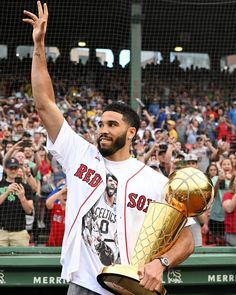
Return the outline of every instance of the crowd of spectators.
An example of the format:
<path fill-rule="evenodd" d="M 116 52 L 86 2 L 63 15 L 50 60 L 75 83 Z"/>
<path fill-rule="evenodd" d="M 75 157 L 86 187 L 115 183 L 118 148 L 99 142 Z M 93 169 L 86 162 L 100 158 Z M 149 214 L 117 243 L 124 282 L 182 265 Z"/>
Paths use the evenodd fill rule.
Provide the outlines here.
<path fill-rule="evenodd" d="M 236 146 L 236 91 L 233 81 L 235 74 L 197 69 L 182 70 L 176 64 L 160 65 L 151 64 L 142 69 L 143 79 L 142 84 L 143 94 L 142 103 L 138 105 L 137 111 L 140 115 L 140 128 L 133 143 L 131 154 L 154 169 L 168 176 L 177 168 L 192 166 L 204 171 L 211 179 L 215 187 L 215 199 L 212 209 L 195 220 L 198 228 L 193 230 L 197 246 L 208 245 L 225 245 L 236 246 L 236 196 L 235 192 Z M 66 201 L 66 179 L 61 167 L 46 149 L 46 132 L 35 109 L 30 82 L 30 59 L 19 61 L 0 61 L 2 68 L 0 75 L 0 179 L 1 177 L 0 190 L 10 205 L 0 197 L 0 226 L 2 230 L 18 232 L 24 230 L 17 216 L 19 209 L 26 215 L 26 230 L 30 237 L 29 245 L 44 244 L 48 246 L 60 246 L 62 241 Z M 96 60 L 87 65 L 67 63 L 63 60 L 53 63 L 50 59 L 48 66 L 53 78 L 57 104 L 67 121 L 76 132 L 92 143 L 96 144 L 96 134 L 104 105 L 116 100 L 129 102 L 129 66 L 123 69 L 115 64 L 113 69 L 98 64 Z M 0 241 L 0 246 L 10 245 L 15 245 L 17 237 L 11 238 L 5 236 L 5 242 Z M 21 199 L 11 194 L 12 182 L 17 185 L 15 189 L 20 191 Z M 8 213 L 7 223 L 2 221 Z M 14 200 L 18 200 L 13 211 Z M 13 69 L 14 64 L 14 73 L 8 69 Z"/>

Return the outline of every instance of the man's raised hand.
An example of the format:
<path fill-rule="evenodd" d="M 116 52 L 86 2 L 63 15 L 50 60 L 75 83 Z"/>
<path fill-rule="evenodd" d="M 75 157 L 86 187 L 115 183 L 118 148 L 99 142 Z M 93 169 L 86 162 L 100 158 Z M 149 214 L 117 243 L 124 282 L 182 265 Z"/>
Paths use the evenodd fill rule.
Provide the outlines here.
<path fill-rule="evenodd" d="M 44 40 L 46 32 L 48 17 L 48 10 L 47 5 L 48 4 L 44 3 L 43 8 L 40 1 L 37 1 L 38 11 L 38 16 L 30 12 L 31 11 L 24 10 L 24 14 L 30 18 L 25 18 L 24 17 L 23 22 L 31 24 L 33 27 L 33 39 L 35 44 L 39 43 L 44 42 Z"/>

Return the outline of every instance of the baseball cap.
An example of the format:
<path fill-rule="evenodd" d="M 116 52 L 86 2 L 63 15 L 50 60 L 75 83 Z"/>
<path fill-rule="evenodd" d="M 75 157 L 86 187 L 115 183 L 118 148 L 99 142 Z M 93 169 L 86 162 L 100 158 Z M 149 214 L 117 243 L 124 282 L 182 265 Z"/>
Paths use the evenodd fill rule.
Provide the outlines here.
<path fill-rule="evenodd" d="M 10 157 L 5 163 L 5 167 L 8 168 L 18 168 L 19 166 L 19 162 L 16 158 L 12 157 Z"/>
<path fill-rule="evenodd" d="M 163 131 L 163 129 L 161 128 L 157 128 L 154 130 L 154 134 L 158 133 L 162 133 Z"/>
<path fill-rule="evenodd" d="M 167 120 L 167 124 L 172 125 L 170 126 L 175 126 L 175 121 L 171 120 Z"/>
<path fill-rule="evenodd" d="M 196 161 L 197 163 L 198 159 L 197 155 L 193 154 L 187 154 L 185 158 L 185 161 Z"/>

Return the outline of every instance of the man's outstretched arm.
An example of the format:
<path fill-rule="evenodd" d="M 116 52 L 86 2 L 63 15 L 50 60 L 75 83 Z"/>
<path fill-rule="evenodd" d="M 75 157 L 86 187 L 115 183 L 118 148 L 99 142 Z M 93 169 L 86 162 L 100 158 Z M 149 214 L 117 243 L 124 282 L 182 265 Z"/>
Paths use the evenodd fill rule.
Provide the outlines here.
<path fill-rule="evenodd" d="M 34 49 L 32 61 L 32 65 L 31 78 L 34 101 L 35 101 L 36 108 L 44 126 L 45 127 L 52 142 L 55 142 L 56 139 L 64 120 L 64 118 L 60 111 L 55 102 L 55 97 L 51 79 L 48 72 L 46 59 L 45 52 L 45 39 L 48 17 L 48 11 L 46 2 L 42 7 L 41 1 L 37 1 L 38 11 L 38 16 L 28 11 L 24 10 L 24 14 L 29 18 L 24 18 L 23 21 L 32 25 L 33 27 L 33 33 Z"/>

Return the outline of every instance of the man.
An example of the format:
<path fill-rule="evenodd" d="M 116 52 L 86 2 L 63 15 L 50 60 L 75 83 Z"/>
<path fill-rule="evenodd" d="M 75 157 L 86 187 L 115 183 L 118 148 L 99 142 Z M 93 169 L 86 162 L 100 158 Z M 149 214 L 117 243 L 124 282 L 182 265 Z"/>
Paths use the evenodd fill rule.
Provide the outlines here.
<path fill-rule="evenodd" d="M 19 167 L 20 166 L 18 160 L 12 157 L 6 161 L 5 165 L 5 169 L 6 177 L 0 183 L 0 246 L 29 246 L 29 235 L 26 229 L 26 221 L 25 214 L 31 214 L 33 209 L 32 192 L 29 186 L 25 184 L 21 183 L 16 183 L 16 179 Z"/>
<path fill-rule="evenodd" d="M 196 143 L 195 143 L 191 152 L 191 154 L 192 154 L 196 155 L 198 168 L 199 169 L 205 173 L 206 170 L 209 165 L 211 159 L 216 155 L 217 151 L 213 146 L 209 139 L 204 135 L 202 135 L 196 137 Z"/>
<path fill-rule="evenodd" d="M 82 225 L 85 221 L 85 216 L 90 210 L 103 196 L 106 186 L 106 174 L 113 174 L 117 180 L 117 202 L 112 212 L 108 212 L 105 207 L 99 209 L 99 213 L 90 214 L 90 218 L 97 219 L 93 225 L 97 225 L 98 217 L 104 219 L 97 231 L 103 233 L 112 233 L 117 232 L 117 243 L 121 264 L 129 264 L 133 250 L 146 214 L 151 198 L 163 202 L 162 191 L 168 179 L 130 156 L 130 148 L 139 126 L 139 118 L 136 112 L 126 105 L 119 103 L 108 105 L 103 112 L 99 126 L 97 146 L 91 144 L 75 133 L 69 126 L 57 106 L 51 81 L 47 69 L 44 44 L 48 15 L 47 5 L 42 6 L 38 0 L 38 16 L 28 11 L 23 12 L 29 17 L 22 21 L 33 25 L 34 50 L 32 64 L 32 85 L 35 102 L 40 118 L 48 133 L 48 148 L 61 164 L 66 174 L 68 189 L 66 212 L 65 233 L 63 242 L 61 262 L 63 266 L 62 277 L 70 282 L 68 294 L 97 294 L 110 295 L 111 293 L 103 289 L 97 282 L 96 278 L 103 266 L 100 256 L 88 246 L 83 239 Z M 163 259 L 157 259 L 139 268 L 138 273 L 140 280 L 140 285 L 151 291 L 160 290 L 163 278 L 163 273 L 168 265 L 172 267 L 185 259 L 193 252 L 194 246 L 192 235 L 189 229 L 185 227 L 173 247 L 164 254 L 169 262 L 164 265 Z M 105 214 L 109 213 L 109 217 Z"/>
<path fill-rule="evenodd" d="M 2 129 L 2 137 L 3 135 L 2 140 L 3 144 L 5 144 L 5 146 L 8 142 L 12 142 L 12 128 L 9 126 L 5 125 Z"/>

